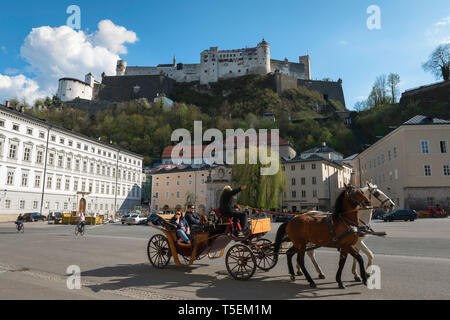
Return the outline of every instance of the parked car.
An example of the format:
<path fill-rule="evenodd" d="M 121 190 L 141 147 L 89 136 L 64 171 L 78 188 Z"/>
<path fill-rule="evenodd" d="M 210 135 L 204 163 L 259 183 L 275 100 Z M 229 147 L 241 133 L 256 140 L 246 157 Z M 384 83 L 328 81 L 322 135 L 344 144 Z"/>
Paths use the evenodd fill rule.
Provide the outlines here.
<path fill-rule="evenodd" d="M 274 218 L 274 221 L 277 222 L 285 222 L 287 221 L 289 216 L 286 214 L 278 214 L 280 215 L 276 215 Z"/>
<path fill-rule="evenodd" d="M 129 225 L 134 225 L 141 224 L 145 221 L 146 223 L 147 219 L 148 218 L 143 215 L 139 214 L 133 214 L 127 219 L 126 223 Z"/>
<path fill-rule="evenodd" d="M 62 212 L 50 212 L 47 218 L 49 224 L 52 223 L 56 224 L 61 223 L 63 215 Z"/>
<path fill-rule="evenodd" d="M 24 219 L 25 222 L 29 222 L 44 221 L 46 220 L 46 216 L 42 215 L 41 214 L 37 212 L 32 212 L 34 213 L 26 213 L 23 215 Z"/>
<path fill-rule="evenodd" d="M 383 217 L 386 213 L 385 211 L 381 209 L 379 209 L 375 210 L 372 214 L 372 219 L 382 219 Z"/>
<path fill-rule="evenodd" d="M 415 210 L 396 210 L 384 215 L 383 218 L 384 221 L 404 220 L 405 221 L 413 221 L 417 218 L 417 214 Z"/>
<path fill-rule="evenodd" d="M 128 214 L 124 215 L 123 215 L 121 219 L 121 223 L 124 224 L 128 221 L 126 220 L 131 216 Z"/>

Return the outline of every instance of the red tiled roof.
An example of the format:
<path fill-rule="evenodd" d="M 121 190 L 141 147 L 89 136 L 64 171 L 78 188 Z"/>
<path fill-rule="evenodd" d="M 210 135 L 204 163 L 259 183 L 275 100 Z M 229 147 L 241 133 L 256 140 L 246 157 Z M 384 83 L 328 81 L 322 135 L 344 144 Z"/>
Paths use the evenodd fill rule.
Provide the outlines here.
<path fill-rule="evenodd" d="M 163 151 L 162 155 L 162 159 L 168 159 L 172 158 L 172 151 L 175 146 L 167 146 Z M 202 153 L 198 155 L 195 153 L 195 149 L 193 144 L 191 147 L 191 157 L 194 158 L 201 158 L 205 149 L 208 145 L 202 145 Z M 279 146 L 289 146 L 290 144 L 289 142 L 281 138 L 279 138 Z M 268 132 L 267 141 L 267 145 L 271 146 L 271 134 L 272 133 Z M 252 137 L 250 136 L 246 136 L 245 143 L 247 148 L 249 145 L 249 137 Z M 237 137 L 235 135 L 234 140 L 235 149 L 237 147 L 236 145 L 237 141 Z M 229 138 L 224 140 L 224 148 L 226 143 Z M 179 153 L 180 159 L 183 155 L 182 152 Z M 259 143 L 259 138 L 260 136 L 258 133 L 258 141 Z"/>

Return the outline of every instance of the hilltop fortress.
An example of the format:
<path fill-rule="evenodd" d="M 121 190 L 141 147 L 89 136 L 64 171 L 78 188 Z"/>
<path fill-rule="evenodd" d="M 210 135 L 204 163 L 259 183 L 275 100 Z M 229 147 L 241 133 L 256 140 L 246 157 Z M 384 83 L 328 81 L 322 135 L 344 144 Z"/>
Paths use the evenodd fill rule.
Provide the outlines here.
<path fill-rule="evenodd" d="M 322 94 L 326 100 L 333 99 L 345 106 L 345 102 L 342 89 L 342 79 L 336 82 L 311 80 L 311 71 L 309 55 L 299 57 L 299 62 L 289 62 L 288 59 L 280 60 L 270 59 L 270 44 L 263 39 L 256 47 L 230 50 L 221 50 L 217 47 L 212 47 L 200 53 L 200 64 L 191 64 L 177 63 L 174 56 L 172 64 L 161 64 L 152 67 L 138 66 L 127 66 L 127 61 L 121 60 L 117 61 L 116 74 L 109 76 L 103 73 L 101 83 L 95 80 L 91 73 L 86 74 L 85 81 L 72 78 L 63 78 L 59 80 L 57 96 L 62 102 L 81 101 L 91 102 L 108 101 L 129 101 L 134 99 L 145 98 L 152 101 L 162 95 L 169 96 L 176 83 L 192 83 L 203 86 L 223 80 L 249 75 L 263 75 L 270 74 L 274 75 L 274 90 L 279 93 L 287 89 L 301 86 L 305 86 Z"/>
<path fill-rule="evenodd" d="M 217 81 L 246 75 L 263 75 L 272 72 L 279 72 L 299 79 L 310 80 L 310 60 L 309 56 L 303 56 L 299 57 L 299 63 L 290 62 L 286 59 L 282 61 L 270 58 L 270 44 L 263 39 L 256 47 L 230 50 L 221 50 L 217 47 L 210 47 L 210 49 L 200 52 L 200 64 L 190 64 L 176 63 L 175 56 L 172 64 L 161 64 L 154 67 L 127 66 L 127 62 L 123 60 L 119 60 L 117 64 L 116 76 L 158 75 L 164 75 L 178 82 L 189 82 L 198 81 L 202 84 L 206 84 Z"/>

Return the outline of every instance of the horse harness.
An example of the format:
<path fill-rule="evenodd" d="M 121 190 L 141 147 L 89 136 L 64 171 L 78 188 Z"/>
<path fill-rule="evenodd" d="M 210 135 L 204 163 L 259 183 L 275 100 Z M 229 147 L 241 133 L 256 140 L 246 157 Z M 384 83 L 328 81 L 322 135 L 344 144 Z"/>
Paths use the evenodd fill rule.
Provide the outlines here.
<path fill-rule="evenodd" d="M 333 222 L 333 218 L 331 214 L 325 217 L 325 219 L 328 225 L 332 237 L 331 240 L 326 243 L 322 245 L 318 245 L 311 247 L 307 248 L 306 251 L 310 251 L 322 247 L 329 245 L 330 243 L 334 243 L 337 249 L 339 250 L 340 248 L 338 244 L 339 241 L 343 238 L 350 234 L 355 233 L 361 234 L 360 233 L 360 229 L 357 225 L 356 227 L 353 222 L 349 221 L 343 217 L 339 217 L 347 227 L 347 230 L 339 235 L 336 235 L 336 233 Z M 353 210 L 345 212 L 346 213 L 356 212 L 358 210 L 356 209 Z"/>

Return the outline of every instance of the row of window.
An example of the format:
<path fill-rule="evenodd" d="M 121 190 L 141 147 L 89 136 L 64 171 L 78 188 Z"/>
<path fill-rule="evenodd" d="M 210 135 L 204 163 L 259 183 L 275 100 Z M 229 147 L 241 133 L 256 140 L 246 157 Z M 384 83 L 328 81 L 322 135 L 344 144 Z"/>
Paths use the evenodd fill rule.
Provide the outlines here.
<path fill-rule="evenodd" d="M 203 185 L 205 184 L 205 179 L 203 178 L 200 179 L 200 184 Z M 181 181 L 177 180 L 176 183 L 177 186 L 181 186 Z M 193 180 L 192 182 L 191 178 L 189 181 L 188 179 L 188 185 L 192 185 Z M 168 186 L 170 186 L 170 182 L 168 181 L 166 181 L 165 185 Z M 157 182 L 155 184 L 156 187 L 160 186 L 160 184 L 161 183 Z"/>
<path fill-rule="evenodd" d="M 64 185 L 64 191 L 75 191 L 88 192 L 92 193 L 94 190 L 94 181 L 87 182 L 83 180 L 79 184 L 79 178 L 74 178 L 71 184 L 71 177 L 65 177 L 63 182 L 63 177 L 58 176 L 54 180 L 54 175 L 48 175 L 45 188 L 48 189 L 63 190 Z M 117 187 L 117 195 L 139 197 L 140 195 L 140 186 L 132 186 L 134 187 L 119 184 Z M 95 194 L 108 194 L 115 195 L 116 190 L 114 184 L 99 182 L 101 181 L 95 181 Z M 9 168 L 7 175 L 6 185 L 14 186 L 15 182 L 14 180 L 15 174 L 15 170 Z M 20 187 L 29 187 L 29 172 L 22 172 L 21 183 Z M 34 181 L 34 188 L 41 188 L 42 178 L 42 174 L 36 173 Z M 55 185 L 52 184 L 55 181 Z"/>
<path fill-rule="evenodd" d="M 89 147 L 89 146 L 85 144 L 83 145 L 79 142 L 74 142 L 73 140 L 67 139 L 63 137 L 59 137 L 59 141 L 56 135 L 50 135 L 50 141 L 55 143 L 60 142 L 58 143 L 62 145 L 66 145 L 67 140 L 67 146 L 72 147 L 89 152 L 93 154 L 97 153 L 98 155 L 102 155 L 110 158 L 117 159 L 116 153 L 109 152 L 93 146 Z M 136 159 L 128 158 L 124 156 L 123 161 L 126 163 L 133 164 L 139 166 L 141 165 L 141 161 Z M 14 131 L 20 132 L 20 124 L 12 123 L 11 129 Z M 32 136 L 33 136 L 34 129 L 26 126 L 26 134 Z M 45 140 L 45 132 L 39 130 L 38 137 Z M 0 127 L 5 127 L 5 120 L 0 119 Z M 122 161 L 122 157 L 119 154 L 119 161 Z"/>
<path fill-rule="evenodd" d="M 58 202 L 54 202 L 52 206 L 49 201 L 45 201 L 43 209 L 48 210 L 70 210 L 77 211 L 77 203 L 73 203 L 65 202 L 62 203 Z M 33 200 L 32 202 L 28 202 L 25 200 L 19 200 L 18 207 L 21 210 L 38 210 L 40 209 L 39 205 L 41 203 L 37 200 Z M 87 211 L 94 210 L 114 210 L 114 205 L 106 203 L 99 203 L 87 203 Z M 14 209 L 14 205 L 11 199 L 6 199 L 4 202 L 4 209 Z M 116 210 L 118 210 L 120 206 L 116 204 Z M 28 203 L 31 203 L 31 205 L 27 206 Z"/>
<path fill-rule="evenodd" d="M 421 141 L 420 142 L 420 146 L 422 154 L 429 154 L 430 152 L 430 145 L 429 141 L 425 140 Z M 439 141 L 439 149 L 441 154 L 445 154 L 448 153 L 448 142 L 446 141 Z"/>
<path fill-rule="evenodd" d="M 306 198 L 307 196 L 306 190 L 301 190 L 301 198 Z M 291 190 L 291 198 L 297 198 L 297 193 L 294 189 L 292 192 Z M 313 198 L 317 198 L 318 195 L 317 190 L 313 190 L 312 192 L 312 196 Z M 283 195 L 286 197 L 286 194 Z"/>
<path fill-rule="evenodd" d="M 313 185 L 316 185 L 317 183 L 317 179 L 316 177 L 312 177 L 311 181 Z M 301 177 L 301 185 L 306 185 L 306 179 L 305 177 Z M 291 181 L 291 185 L 294 186 L 296 185 L 296 178 L 292 178 Z"/>
<path fill-rule="evenodd" d="M 425 176 L 431 176 L 432 174 L 432 170 L 431 165 L 424 165 L 424 172 Z M 443 175 L 446 176 L 450 176 L 450 165 L 443 165 Z"/>
<path fill-rule="evenodd" d="M 311 169 L 314 170 L 318 167 L 317 166 L 314 162 L 312 165 L 311 163 Z M 300 167 L 301 170 L 306 170 L 306 164 L 301 164 Z M 296 165 L 291 165 L 291 171 L 295 171 L 296 169 Z M 282 170 L 285 171 L 285 166 L 282 166 Z"/>
<path fill-rule="evenodd" d="M 96 171 L 95 168 L 95 162 L 83 160 L 81 165 L 81 159 L 75 158 L 73 170 L 80 172 L 88 173 L 88 162 L 89 164 L 89 173 L 99 175 L 116 178 L 116 168 L 104 165 L 96 164 Z M 67 155 L 64 168 L 64 155 L 58 155 L 49 151 L 48 156 L 47 164 L 52 167 L 58 166 L 56 167 L 72 171 L 72 156 L 68 156 Z M 118 178 L 134 182 L 138 182 L 140 171 L 134 172 L 118 169 Z M 17 160 L 18 154 L 18 142 L 11 142 L 9 148 L 7 157 L 11 160 Z M 32 147 L 25 144 L 23 152 L 23 161 L 31 163 L 33 150 Z M 44 149 L 37 149 L 36 154 L 35 164 L 42 165 L 44 161 Z M 0 140 L 0 157 L 2 154 L 3 144 L 3 140 Z"/>
<path fill-rule="evenodd" d="M 165 199 L 169 199 L 170 198 L 170 194 L 169 192 L 165 192 Z M 175 195 L 176 198 L 179 199 L 181 198 L 180 193 L 178 190 Z M 154 196 L 157 200 L 159 197 L 159 192 L 155 192 Z M 200 192 L 200 197 L 204 197 L 204 192 L 202 189 Z"/>

